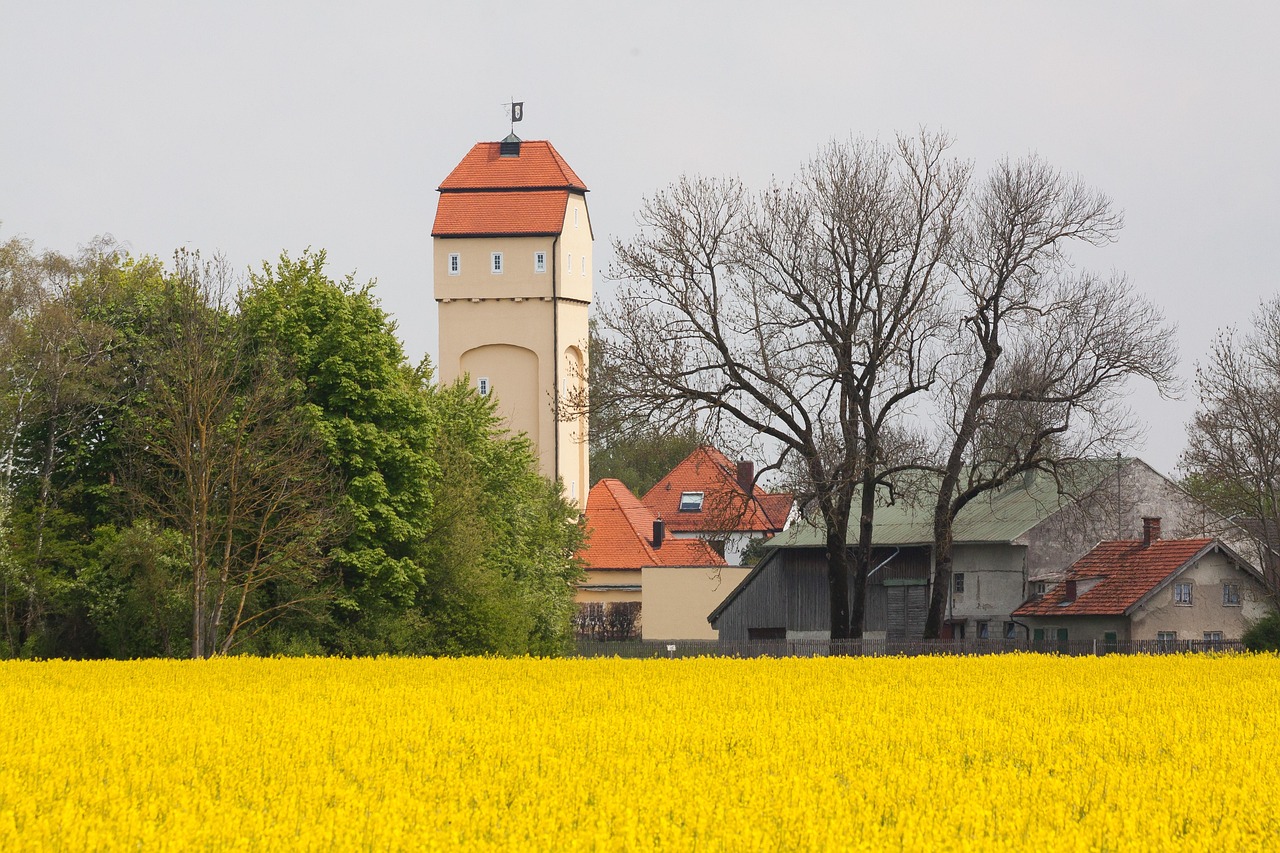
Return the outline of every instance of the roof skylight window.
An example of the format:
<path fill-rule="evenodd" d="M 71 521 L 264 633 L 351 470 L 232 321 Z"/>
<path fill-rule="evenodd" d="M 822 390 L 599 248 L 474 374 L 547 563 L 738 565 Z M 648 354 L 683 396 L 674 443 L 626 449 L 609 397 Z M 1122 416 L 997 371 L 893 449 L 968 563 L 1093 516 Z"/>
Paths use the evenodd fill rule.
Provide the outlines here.
<path fill-rule="evenodd" d="M 679 511 L 684 512 L 700 512 L 703 507 L 704 493 L 700 491 L 694 492 L 682 492 L 679 505 Z"/>

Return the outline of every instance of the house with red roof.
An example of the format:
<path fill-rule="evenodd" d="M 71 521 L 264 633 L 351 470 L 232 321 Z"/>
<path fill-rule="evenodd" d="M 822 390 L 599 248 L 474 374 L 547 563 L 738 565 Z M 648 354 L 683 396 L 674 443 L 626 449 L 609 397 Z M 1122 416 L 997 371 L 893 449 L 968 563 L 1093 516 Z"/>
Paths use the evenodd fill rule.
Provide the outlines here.
<path fill-rule="evenodd" d="M 786 528 L 794 505 L 793 495 L 786 493 L 768 493 L 755 482 L 754 464 L 748 461 L 734 462 L 715 447 L 701 446 L 696 449 L 643 496 L 642 502 L 654 515 L 662 519 L 669 534 L 679 539 L 700 539 L 706 541 L 732 566 L 742 566 L 744 552 L 753 540 L 771 537 Z"/>
<path fill-rule="evenodd" d="M 579 635 L 609 639 L 622 639 L 642 636 L 646 639 L 715 639 L 704 617 L 745 575 L 747 570 L 727 568 L 724 559 L 702 540 L 669 537 L 664 522 L 638 500 L 620 480 L 602 478 L 589 492 L 585 517 L 587 540 L 579 555 L 587 575 L 577 588 Z"/>
<path fill-rule="evenodd" d="M 1103 541 L 1071 565 L 1062 580 L 1042 595 L 1032 597 L 1012 613 L 1028 626 L 1033 643 L 1059 644 L 1096 642 L 1103 647 L 1150 641 L 1170 643 L 1189 641 L 1212 642 L 1239 640 L 1249 625 L 1276 608 L 1260 572 L 1230 548 L 1215 538 L 1160 539 L 1160 518 L 1145 517 L 1143 539 Z"/>
<path fill-rule="evenodd" d="M 585 397 L 589 305 L 592 298 L 592 230 L 586 200 L 587 186 L 549 141 L 520 139 L 514 133 L 500 142 L 477 142 L 440 184 L 438 205 L 432 229 L 434 260 L 434 295 L 438 307 L 440 355 L 437 366 L 442 384 L 464 377 L 480 394 L 495 397 L 497 409 L 513 433 L 525 433 L 537 453 L 542 475 L 562 481 L 567 499 L 581 504 L 590 483 L 586 417 L 561 417 L 561 400 Z"/>

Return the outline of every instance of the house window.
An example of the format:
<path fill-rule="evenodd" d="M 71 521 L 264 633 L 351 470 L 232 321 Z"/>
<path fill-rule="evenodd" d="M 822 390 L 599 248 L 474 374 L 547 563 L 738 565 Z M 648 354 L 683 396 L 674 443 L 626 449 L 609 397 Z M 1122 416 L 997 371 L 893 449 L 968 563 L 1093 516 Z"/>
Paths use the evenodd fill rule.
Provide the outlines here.
<path fill-rule="evenodd" d="M 488 377 L 480 377 L 477 381 L 478 392 L 480 396 L 488 396 L 490 392 L 490 383 Z"/>
<path fill-rule="evenodd" d="M 1203 638 L 1205 642 L 1220 643 L 1224 641 L 1224 633 L 1221 631 L 1207 631 L 1203 633 Z"/>
<path fill-rule="evenodd" d="M 977 638 L 984 640 L 989 639 L 989 622 L 985 621 L 981 621 L 977 623 Z"/>
<path fill-rule="evenodd" d="M 1164 651 L 1172 651 L 1177 642 L 1177 631 L 1159 631 L 1156 638 L 1159 650 Z"/>
<path fill-rule="evenodd" d="M 679 505 L 679 511 L 684 512 L 701 512 L 703 505 L 704 493 L 700 491 L 696 492 L 682 492 Z"/>
<path fill-rule="evenodd" d="M 1103 639 L 1104 653 L 1114 653 L 1118 647 L 1118 633 L 1113 631 L 1111 632 L 1104 632 Z"/>
<path fill-rule="evenodd" d="M 1223 583 L 1222 602 L 1223 606 L 1240 606 L 1241 604 L 1239 588 L 1237 584 L 1229 583 Z"/>
<path fill-rule="evenodd" d="M 1043 596 L 1047 591 L 1047 581 L 1035 581 L 1030 583 L 1031 595 L 1036 596 Z"/>
<path fill-rule="evenodd" d="M 492 252 L 492 274 L 501 274 L 503 271 L 503 254 L 500 252 Z"/>
<path fill-rule="evenodd" d="M 1012 621 L 1006 621 L 1004 624 L 1004 638 L 1008 640 L 1016 639 L 1017 627 L 1017 623 Z"/>
<path fill-rule="evenodd" d="M 536 252 L 534 260 L 535 264 L 535 273 L 545 273 L 546 269 L 546 252 Z"/>
<path fill-rule="evenodd" d="M 1174 591 L 1174 604 L 1188 606 L 1192 604 L 1192 584 L 1188 582 L 1180 582 L 1175 584 Z"/>
<path fill-rule="evenodd" d="M 953 588 L 955 593 L 963 593 L 965 588 L 964 582 L 965 578 L 964 573 L 955 573 L 953 576 Z"/>
<path fill-rule="evenodd" d="M 448 257 L 448 275 L 458 275 L 460 272 L 460 254 L 456 253 L 451 253 Z"/>

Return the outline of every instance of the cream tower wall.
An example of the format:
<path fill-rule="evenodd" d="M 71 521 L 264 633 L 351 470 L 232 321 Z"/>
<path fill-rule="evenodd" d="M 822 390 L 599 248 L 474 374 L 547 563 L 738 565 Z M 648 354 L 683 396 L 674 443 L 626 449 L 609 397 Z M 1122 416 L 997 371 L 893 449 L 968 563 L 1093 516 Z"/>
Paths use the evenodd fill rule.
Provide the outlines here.
<path fill-rule="evenodd" d="M 556 403 L 577 391 L 584 392 L 587 366 L 588 310 L 592 295 L 592 235 L 584 197 L 570 193 L 561 235 L 528 237 L 434 237 L 434 281 L 439 320 L 439 379 L 446 384 L 466 374 L 473 387 L 486 378 L 500 413 L 513 431 L 526 433 L 536 448 L 543 476 L 562 478 L 566 497 L 582 505 L 590 488 L 586 417 L 563 422 L 556 415 Z M 537 272 L 535 261 L 538 252 L 545 253 L 545 271 Z M 502 272 L 493 273 L 493 256 L 502 252 Z M 450 275 L 450 255 L 459 255 L 459 272 Z"/>

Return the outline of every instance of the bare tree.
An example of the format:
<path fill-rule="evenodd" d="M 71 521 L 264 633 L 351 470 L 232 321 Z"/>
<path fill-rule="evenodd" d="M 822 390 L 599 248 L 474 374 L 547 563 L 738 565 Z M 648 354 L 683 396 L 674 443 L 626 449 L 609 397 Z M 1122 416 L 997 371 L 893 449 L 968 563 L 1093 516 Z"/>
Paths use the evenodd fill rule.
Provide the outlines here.
<path fill-rule="evenodd" d="M 162 357 L 155 367 L 148 410 L 140 420 L 134 445 L 141 448 L 127 486 L 147 515 L 182 533 L 186 540 L 192 585 L 192 656 L 201 658 L 223 653 L 283 615 L 325 598 L 323 544 L 335 533 L 336 513 L 331 502 L 337 491 L 316 438 L 300 423 L 297 404 L 270 353 L 249 351 L 229 311 L 234 282 L 224 261 L 202 262 L 198 255 L 178 252 L 175 273 L 167 279 L 158 338 Z"/>
<path fill-rule="evenodd" d="M 1163 394 L 1175 391 L 1173 331 L 1156 308 L 1133 292 L 1122 277 L 1103 279 L 1073 272 L 1065 251 L 1072 242 L 1100 245 L 1113 241 L 1123 222 L 1108 198 L 1035 158 L 999 164 L 966 212 L 966 224 L 948 259 L 958 290 L 957 355 L 946 382 L 940 383 L 945 429 L 936 473 L 941 478 L 934 509 L 935 567 L 925 637 L 940 636 L 950 585 L 954 520 L 970 501 L 1035 468 L 1053 471 L 1062 463 L 1111 451 L 1132 439 L 1135 427 L 1120 399 L 1130 379 L 1149 379 Z"/>
<path fill-rule="evenodd" d="M 1197 366 L 1196 382 L 1200 405 L 1188 431 L 1188 445 L 1182 457 L 1182 467 L 1192 475 L 1190 485 L 1195 494 L 1224 515 L 1245 521 L 1259 542 L 1259 560 L 1273 589 L 1280 591 L 1280 572 L 1275 551 L 1280 540 L 1280 296 L 1262 304 L 1254 315 L 1252 329 L 1243 335 L 1233 329 L 1217 335 L 1207 362 Z"/>
<path fill-rule="evenodd" d="M 739 181 L 685 178 L 645 202 L 638 216 L 641 233 L 630 241 L 616 241 L 616 276 L 624 280 L 615 309 L 604 314 L 604 345 L 620 392 L 634 404 L 674 418 L 695 414 L 711 436 L 750 435 L 777 450 L 760 473 L 793 466 L 804 473 L 801 499 L 819 515 L 825 528 L 832 638 L 861 636 L 876 489 L 900 464 L 884 445 L 911 399 L 934 382 L 938 364 L 931 345 L 940 319 L 937 306 L 954 227 L 953 218 L 966 185 L 968 168 L 948 158 L 946 137 L 924 133 L 888 147 L 872 142 L 833 143 L 820 151 L 793 182 L 753 196 Z M 851 552 L 848 540 L 853 504 L 859 493 L 859 546 Z"/>

